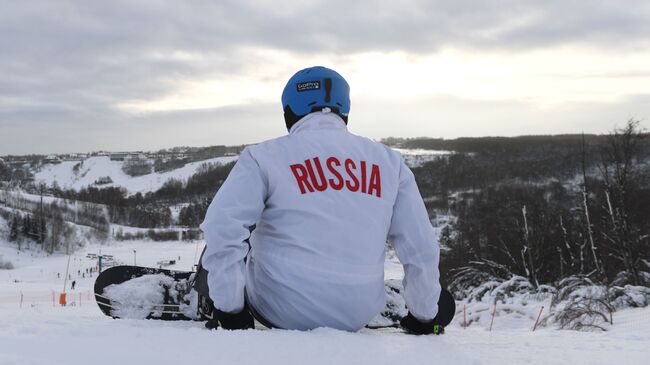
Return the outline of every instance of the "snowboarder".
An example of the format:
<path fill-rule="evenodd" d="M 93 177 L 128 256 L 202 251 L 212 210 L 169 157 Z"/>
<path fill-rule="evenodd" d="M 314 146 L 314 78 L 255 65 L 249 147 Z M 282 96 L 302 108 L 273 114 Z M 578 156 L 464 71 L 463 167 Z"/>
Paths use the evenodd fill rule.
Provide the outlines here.
<path fill-rule="evenodd" d="M 71 289 L 74 290 L 75 290 L 76 281 L 72 281 L 71 284 Z"/>
<path fill-rule="evenodd" d="M 440 333 L 442 329 L 436 318 L 441 287 L 439 281 L 439 246 L 413 175 L 399 153 L 381 144 L 350 133 L 347 128 L 350 106 L 349 85 L 339 73 L 324 67 L 311 67 L 298 72 L 288 81 L 281 98 L 288 135 L 245 148 L 236 164 L 214 198 L 201 225 L 207 244 L 201 263 L 206 270 L 210 298 L 213 302 L 215 317 L 205 325 L 209 328 L 241 329 L 254 328 L 253 316 L 264 325 L 280 328 L 306 330 L 318 327 L 329 327 L 351 331 L 359 330 L 385 307 L 384 275 L 385 243 L 389 239 L 404 267 L 404 297 L 410 313 L 400 323 L 409 332 L 420 334 Z"/>

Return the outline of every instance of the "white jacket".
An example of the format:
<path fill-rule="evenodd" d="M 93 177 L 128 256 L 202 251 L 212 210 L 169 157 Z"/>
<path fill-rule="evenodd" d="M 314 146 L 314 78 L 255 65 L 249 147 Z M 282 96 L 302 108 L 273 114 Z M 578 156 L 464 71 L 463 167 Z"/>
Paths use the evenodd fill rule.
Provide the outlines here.
<path fill-rule="evenodd" d="M 329 327 L 354 331 L 360 329 L 385 307 L 384 273 L 385 245 L 388 238 L 405 269 L 404 287 L 406 304 L 413 315 L 424 321 L 435 317 L 440 293 L 439 274 L 439 246 L 412 174 L 399 153 L 383 145 L 349 133 L 343 121 L 335 114 L 319 112 L 307 115 L 292 127 L 289 135 L 246 148 L 212 202 L 201 226 L 208 246 L 201 262 L 209 272 L 208 279 L 210 294 L 216 308 L 226 312 L 238 312 L 244 307 L 244 286 L 253 308 L 274 325 L 288 329 L 307 329 Z M 245 243 L 252 225 L 257 226 L 250 236 L 251 250 Z"/>

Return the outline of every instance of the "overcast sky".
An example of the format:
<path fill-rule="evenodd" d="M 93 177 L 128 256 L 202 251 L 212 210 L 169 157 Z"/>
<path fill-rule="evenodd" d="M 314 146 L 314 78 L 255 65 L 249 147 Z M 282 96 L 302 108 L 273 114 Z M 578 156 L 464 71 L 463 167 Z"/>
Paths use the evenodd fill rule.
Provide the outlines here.
<path fill-rule="evenodd" d="M 0 154 L 79 152 L 101 150 L 150 150 L 183 145 L 196 146 L 253 143 L 286 134 L 279 97 L 288 78 L 297 70 L 317 64 L 338 70 L 351 84 L 350 131 L 373 138 L 429 136 L 436 137 L 573 133 L 605 133 L 630 118 L 641 119 L 645 128 L 650 126 L 650 1 L 547 0 L 405 1 L 270 1 L 22 1 L 0 0 Z"/>

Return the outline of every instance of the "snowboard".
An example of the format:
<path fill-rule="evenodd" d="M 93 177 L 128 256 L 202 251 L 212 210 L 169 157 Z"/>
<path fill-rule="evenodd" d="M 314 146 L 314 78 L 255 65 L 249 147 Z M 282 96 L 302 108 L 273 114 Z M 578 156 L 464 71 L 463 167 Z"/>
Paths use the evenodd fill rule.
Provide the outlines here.
<path fill-rule="evenodd" d="M 94 285 L 94 291 L 96 302 L 103 313 L 109 317 L 117 318 L 176 320 L 186 320 L 201 319 L 196 313 L 196 294 L 192 289 L 194 272 L 162 269 L 134 266 L 115 266 L 107 269 L 99 274 Z"/>
<path fill-rule="evenodd" d="M 198 276 L 192 271 L 181 271 L 134 266 L 114 266 L 100 273 L 95 282 L 94 289 L 96 301 L 100 309 L 105 315 L 115 318 L 172 320 L 207 320 L 211 318 L 211 301 L 197 292 L 195 282 Z M 401 280 L 385 280 L 385 288 L 387 297 L 385 309 L 367 325 L 371 329 L 399 327 L 399 321 L 408 313 L 401 293 L 403 289 Z M 443 288 L 439 300 L 438 318 L 441 325 L 446 326 L 452 321 L 456 309 L 454 300 L 450 292 Z"/>

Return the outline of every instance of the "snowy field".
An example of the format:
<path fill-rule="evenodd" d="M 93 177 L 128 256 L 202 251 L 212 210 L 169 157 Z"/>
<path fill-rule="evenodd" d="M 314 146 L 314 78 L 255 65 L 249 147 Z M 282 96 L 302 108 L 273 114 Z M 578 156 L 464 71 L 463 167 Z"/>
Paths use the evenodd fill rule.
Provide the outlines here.
<path fill-rule="evenodd" d="M 90 253 L 111 254 L 121 263 L 154 266 L 159 260 L 177 259 L 177 264 L 169 268 L 189 270 L 203 244 L 191 243 L 160 243 L 144 241 L 133 241 L 101 246 L 90 246 L 72 255 L 70 272 L 77 285 L 75 290 L 68 289 L 69 305 L 63 308 L 52 301 L 53 292 L 57 298 L 63 287 L 67 255 L 45 256 L 31 252 L 19 254 L 6 243 L 0 243 L 0 257 L 14 264 L 15 270 L 0 270 L 0 364 L 121 364 L 436 364 L 647 364 L 650 357 L 650 308 L 625 310 L 614 314 L 614 327 L 607 333 L 585 333 L 542 328 L 532 333 L 533 322 L 527 317 L 515 321 L 497 317 L 492 331 L 483 323 L 463 329 L 461 312 L 443 336 L 408 336 L 395 329 L 367 330 L 354 334 L 325 328 L 307 332 L 275 330 L 251 331 L 207 331 L 201 322 L 167 322 L 148 320 L 114 320 L 103 315 L 92 299 L 92 288 L 96 273 L 91 279 L 84 271 L 97 263 L 85 255 Z M 401 276 L 401 268 L 393 259 L 386 263 L 387 279 Z M 20 301 L 21 291 L 23 295 L 22 308 Z"/>
<path fill-rule="evenodd" d="M 530 333 L 515 331 L 488 332 L 482 329 L 464 330 L 452 326 L 444 336 L 409 336 L 392 330 L 381 332 L 366 330 L 359 333 L 349 333 L 327 329 L 319 329 L 309 332 L 275 330 L 261 331 L 208 331 L 198 322 L 172 322 L 125 320 L 113 320 L 103 316 L 92 306 L 51 309 L 2 309 L 0 340 L 0 364 L 36 364 L 257 364 L 507 364 L 647 364 L 648 350 L 648 327 L 637 324 L 637 320 L 648 316 L 648 310 L 629 311 L 627 322 L 630 326 L 605 334 L 583 333 L 546 330 Z"/>

